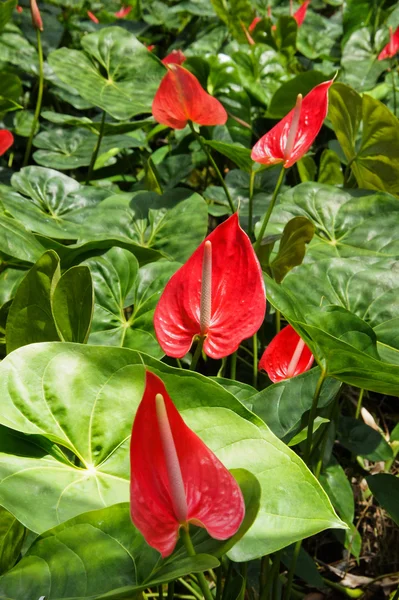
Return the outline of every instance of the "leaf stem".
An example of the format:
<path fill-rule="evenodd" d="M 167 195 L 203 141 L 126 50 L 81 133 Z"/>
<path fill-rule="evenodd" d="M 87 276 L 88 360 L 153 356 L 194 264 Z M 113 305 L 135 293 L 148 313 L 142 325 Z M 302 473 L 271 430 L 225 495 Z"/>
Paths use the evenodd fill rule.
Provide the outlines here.
<path fill-rule="evenodd" d="M 281 169 L 273 194 L 269 206 L 262 223 L 261 228 L 257 237 L 254 247 L 255 253 L 258 254 L 260 249 L 261 244 L 264 234 L 272 213 L 275 203 L 283 181 L 285 173 L 284 167 L 281 167 Z"/>
<path fill-rule="evenodd" d="M 235 380 L 236 379 L 236 375 L 237 357 L 237 351 L 231 355 L 230 370 L 230 378 L 231 380 Z"/>
<path fill-rule="evenodd" d="M 168 583 L 167 600 L 173 600 L 174 596 L 175 581 L 172 581 Z"/>
<path fill-rule="evenodd" d="M 322 387 L 326 377 L 326 372 L 322 369 L 317 383 L 312 402 L 308 423 L 306 443 L 304 455 L 304 463 L 308 464 L 312 448 L 313 430 L 313 426 L 317 411 L 317 407 L 320 394 Z"/>
<path fill-rule="evenodd" d="M 253 232 L 253 202 L 254 186 L 254 182 L 256 173 L 253 169 L 250 174 L 249 189 L 249 193 L 248 216 L 248 234 L 251 239 Z"/>
<path fill-rule="evenodd" d="M 205 336 L 200 336 L 197 345 L 195 352 L 192 358 L 189 370 L 195 370 L 196 367 L 199 359 L 201 355 L 204 342 L 205 338 Z"/>
<path fill-rule="evenodd" d="M 204 143 L 201 136 L 197 133 L 192 122 L 188 121 L 189 125 L 194 136 L 200 145 L 216 173 L 219 180 L 223 188 L 231 210 L 233 215 L 236 211 L 232 199 L 225 182 L 223 177 L 218 167 L 211 154 Z"/>
<path fill-rule="evenodd" d="M 36 129 L 41 110 L 42 100 L 43 96 L 44 82 L 43 59 L 43 52 L 41 38 L 41 31 L 36 27 L 37 41 L 38 56 L 39 74 L 39 83 L 38 92 L 35 111 L 29 138 L 26 148 L 23 163 L 24 168 L 28 163 L 31 151 L 33 139 Z"/>
<path fill-rule="evenodd" d="M 258 346 L 257 333 L 255 333 L 253 337 L 253 387 L 257 389 L 258 371 Z"/>
<path fill-rule="evenodd" d="M 287 581 L 284 596 L 284 600 L 290 600 L 292 589 L 293 580 L 296 566 L 300 551 L 301 550 L 302 540 L 298 540 L 295 545 L 290 566 L 288 573 Z"/>
<path fill-rule="evenodd" d="M 393 97 L 393 111 L 396 118 L 397 108 L 396 87 L 395 84 L 395 61 L 392 57 L 391 64 L 392 85 Z"/>
<path fill-rule="evenodd" d="M 364 388 L 361 388 L 360 391 L 357 403 L 355 418 L 358 419 L 360 415 L 362 406 L 362 402 L 364 394 Z"/>
<path fill-rule="evenodd" d="M 268 569 L 266 582 L 261 594 L 260 600 L 269 600 L 271 591 L 273 590 L 273 584 L 275 580 L 276 572 L 278 577 L 278 572 L 280 565 L 280 552 L 277 552 L 274 557 L 271 568 Z"/>
<path fill-rule="evenodd" d="M 277 308 L 275 313 L 276 321 L 276 331 L 277 335 L 280 331 L 281 329 L 281 313 Z"/>
<path fill-rule="evenodd" d="M 187 552 L 188 556 L 193 557 L 197 554 L 196 553 L 189 533 L 188 525 L 187 527 L 182 526 L 180 531 L 183 542 Z M 196 578 L 204 596 L 205 600 L 214 600 L 211 592 L 209 588 L 208 583 L 203 573 L 197 573 Z"/>
<path fill-rule="evenodd" d="M 98 138 L 92 155 L 90 163 L 86 180 L 86 184 L 90 183 L 93 173 L 95 163 L 97 159 L 101 144 L 104 133 L 105 118 L 106 114 L 105 111 L 103 111 Z"/>

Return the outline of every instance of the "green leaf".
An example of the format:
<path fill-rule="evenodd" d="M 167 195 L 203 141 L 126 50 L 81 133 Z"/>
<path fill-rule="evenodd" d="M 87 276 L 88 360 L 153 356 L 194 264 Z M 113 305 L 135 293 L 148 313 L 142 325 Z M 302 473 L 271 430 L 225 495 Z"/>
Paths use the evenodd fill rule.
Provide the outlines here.
<path fill-rule="evenodd" d="M 308 431 L 307 432 L 307 427 L 305 427 L 291 439 L 287 444 L 291 447 L 297 445 L 305 440 L 306 440 Z M 322 417 L 316 417 L 313 423 L 313 428 L 312 430 L 314 434 L 319 428 L 322 425 L 329 422 L 329 420 Z"/>
<path fill-rule="evenodd" d="M 303 96 L 310 92 L 313 88 L 327 79 L 325 74 L 315 70 L 311 70 L 298 75 L 281 85 L 275 93 L 272 98 L 267 111 L 268 118 L 280 119 L 287 115 L 288 113 L 295 105 L 298 94 L 302 94 Z"/>
<path fill-rule="evenodd" d="M 207 555 L 175 557 L 175 554 L 162 562 L 158 552 L 147 545 L 142 536 L 132 524 L 128 504 L 124 503 L 85 513 L 45 533 L 36 539 L 23 558 L 12 570 L 0 579 L 0 594 L 6 595 L 8 599 L 37 598 L 44 594 L 50 600 L 59 598 L 92 599 L 102 597 L 115 598 L 120 597 L 125 598 L 141 590 L 191 573 L 218 567 L 217 558 Z M 92 548 L 97 549 L 94 556 Z"/>
<path fill-rule="evenodd" d="M 339 14 L 329 17 L 325 17 L 314 12 L 310 8 L 307 12 L 305 20 L 298 31 L 297 44 L 298 51 L 308 58 L 313 60 L 319 57 L 324 57 L 330 60 L 334 55 L 335 46 L 342 33 L 342 26 L 339 20 Z"/>
<path fill-rule="evenodd" d="M 315 181 L 316 179 L 317 168 L 316 164 L 314 160 L 311 156 L 307 155 L 300 159 L 297 163 L 298 172 L 302 183 L 310 181 Z"/>
<path fill-rule="evenodd" d="M 35 237 L 21 224 L 16 219 L 0 214 L 0 256 L 6 260 L 10 257 L 17 259 L 26 263 L 34 263 L 44 253 L 45 249 Z M 2 197 L 1 202 L 4 202 Z"/>
<path fill-rule="evenodd" d="M 356 455 L 369 459 L 371 461 L 383 461 L 391 459 L 393 455 L 392 449 L 383 437 L 381 433 L 355 418 L 341 416 L 339 421 L 337 437 L 342 445 Z"/>
<path fill-rule="evenodd" d="M 307 217 L 295 217 L 288 222 L 284 228 L 280 242 L 278 252 L 276 256 L 270 264 L 271 271 L 276 282 L 280 283 L 291 269 L 301 264 L 305 256 L 307 244 L 312 240 L 315 230 L 313 223 Z"/>
<path fill-rule="evenodd" d="M 141 399 L 144 387 L 143 359 L 149 369 L 161 377 L 169 393 L 186 422 L 217 455 L 228 468 L 246 469 L 256 476 L 262 488 L 261 506 L 254 524 L 231 551 L 232 559 L 240 561 L 257 557 L 329 527 L 342 527 L 321 487 L 299 457 L 274 436 L 264 424 L 229 393 L 216 383 L 196 373 L 172 368 L 148 356 L 126 349 L 55 343 L 28 346 L 9 355 L 0 365 L 0 395 L 2 402 L 0 422 L 26 434 L 39 434 L 69 449 L 80 461 L 77 466 L 58 457 L 21 447 L 18 455 L 7 454 L 6 437 L 0 438 L 3 450 L 0 460 L 0 502 L 33 531 L 41 532 L 82 512 L 127 500 L 129 485 L 129 441 L 134 412 Z M 26 489 L 34 485 L 35 494 L 27 494 Z"/>
<path fill-rule="evenodd" d="M 95 306 L 92 329 L 89 342 L 98 345 L 108 345 L 124 347 L 145 352 L 157 358 L 161 358 L 164 354 L 155 337 L 155 331 L 153 325 L 153 317 L 156 305 L 163 290 L 171 275 L 180 267 L 180 263 L 174 263 L 161 260 L 157 262 L 148 264 L 140 269 L 136 258 L 131 253 L 124 249 L 115 247 L 100 257 L 93 257 L 86 261 L 93 278 L 95 294 Z"/>
<path fill-rule="evenodd" d="M 322 153 L 320 160 L 319 172 L 318 179 L 319 183 L 334 185 L 341 185 L 344 183 L 344 179 L 343 174 L 341 168 L 341 163 L 339 158 L 334 151 L 329 149 L 325 149 Z"/>
<path fill-rule="evenodd" d="M 370 28 L 366 27 L 358 28 L 360 24 L 357 24 L 356 29 L 350 36 L 343 47 L 341 63 L 342 67 L 342 76 L 340 72 L 340 78 L 342 82 L 351 86 L 359 92 L 372 90 L 376 84 L 380 76 L 386 69 L 386 65 L 385 61 L 378 61 Z"/>
<path fill-rule="evenodd" d="M 34 160 L 39 164 L 53 169 L 64 170 L 69 170 L 89 165 L 98 140 L 98 135 L 81 128 L 68 129 L 58 128 L 54 128 L 40 133 L 34 138 L 34 146 L 39 149 L 33 155 Z M 123 135 L 119 134 L 104 136 L 101 143 L 99 151 L 99 156 L 112 150 L 114 154 L 119 153 L 122 149 L 140 147 L 145 146 L 145 135 L 141 130 L 128 135 Z"/>
<path fill-rule="evenodd" d="M 399 205 L 397 198 L 382 192 L 353 191 L 340 189 L 334 186 L 308 182 L 290 189 L 280 195 L 280 202 L 273 212 L 267 233 L 272 234 L 281 234 L 287 222 L 295 216 L 303 216 L 311 220 L 315 227 L 315 234 L 307 249 L 306 259 L 318 260 L 329 257 L 371 257 L 375 259 L 390 258 L 399 258 L 399 221 L 398 217 Z"/>
<path fill-rule="evenodd" d="M 52 296 L 60 277 L 59 257 L 52 251 L 47 251 L 36 263 L 25 276 L 17 290 L 7 318 L 6 333 L 6 341 L 7 353 L 27 344 L 59 340 L 58 332 L 54 322 L 52 311 Z"/>
<path fill-rule="evenodd" d="M 399 191 L 399 121 L 384 104 L 366 94 L 361 97 L 353 90 L 342 84 L 334 84 L 330 91 L 330 100 L 329 117 L 332 123 L 339 142 L 350 164 L 353 173 L 360 188 L 386 191 L 398 195 Z M 363 125 L 360 133 L 360 121 Z"/>
<path fill-rule="evenodd" d="M 285 54 L 291 57 L 296 53 L 296 45 L 298 26 L 295 19 L 292 16 L 284 15 L 278 18 L 275 34 L 275 40 L 277 48 L 282 54 Z"/>
<path fill-rule="evenodd" d="M 241 169 L 246 172 L 251 173 L 254 164 L 251 158 L 251 151 L 243 146 L 236 144 L 231 144 L 219 141 L 207 140 L 203 139 L 204 143 L 217 151 L 228 158 L 232 161 Z"/>
<path fill-rule="evenodd" d="M 241 21 L 245 23 L 248 19 L 248 15 L 251 14 L 252 10 L 251 4 L 249 0 L 210 0 L 216 14 L 227 26 L 236 39 L 244 41 L 245 37 L 241 24 Z"/>
<path fill-rule="evenodd" d="M 150 113 L 153 98 L 166 69 L 155 56 L 130 33 L 121 27 L 109 27 L 87 35 L 82 40 L 83 51 L 65 48 L 61 48 L 51 53 L 48 59 L 57 76 L 66 84 L 75 88 L 81 97 L 102 109 L 118 120 L 125 120 L 141 113 Z"/>
<path fill-rule="evenodd" d="M 13 73 L 1 72 L 0 75 L 0 79 L 2 83 L 0 98 L 0 113 L 16 110 L 23 107 L 18 102 L 22 94 L 22 83 L 19 77 Z M 1 11 L 0 13 L 0 30 L 1 28 Z M 0 12 L 2 7 L 3 3 L 0 3 Z M 14 0 L 13 3 L 15 5 Z"/>
<path fill-rule="evenodd" d="M 87 117 L 78 117 L 51 111 L 42 111 L 40 116 L 56 125 L 65 126 L 78 127 L 86 129 L 94 133 L 99 131 L 101 127 L 101 120 L 93 120 Z M 139 120 L 122 122 L 105 121 L 103 131 L 106 136 L 110 135 L 125 134 L 149 125 L 153 125 L 154 121 L 153 117 L 147 117 L 149 118 Z"/>
<path fill-rule="evenodd" d="M 20 554 L 25 535 L 25 528 L 12 514 L 2 507 L 0 507 L 0 575 L 11 569 L 16 562 Z"/>
<path fill-rule="evenodd" d="M 372 493 L 381 505 L 388 513 L 395 523 L 399 526 L 399 478 L 390 474 L 382 473 L 370 476 L 367 476 L 366 480 Z"/>
<path fill-rule="evenodd" d="M 17 4 L 17 0 L 5 0 L 0 2 L 0 31 L 2 31 L 10 20 L 12 16 L 14 10 Z"/>
<path fill-rule="evenodd" d="M 92 280 L 90 270 L 84 266 L 76 266 L 65 272 L 59 280 L 54 292 L 52 300 L 52 308 L 53 316 L 61 341 L 70 342 L 86 343 L 88 338 L 93 314 L 94 293 Z"/>
<path fill-rule="evenodd" d="M 315 368 L 300 375 L 269 386 L 250 399 L 251 410 L 264 421 L 277 437 L 282 438 L 286 441 L 291 439 L 300 426 L 303 415 L 310 410 L 314 393 L 320 374 L 319 368 Z M 318 407 L 323 408 L 331 402 L 340 389 L 340 383 L 330 378 L 324 382 L 318 402 Z"/>

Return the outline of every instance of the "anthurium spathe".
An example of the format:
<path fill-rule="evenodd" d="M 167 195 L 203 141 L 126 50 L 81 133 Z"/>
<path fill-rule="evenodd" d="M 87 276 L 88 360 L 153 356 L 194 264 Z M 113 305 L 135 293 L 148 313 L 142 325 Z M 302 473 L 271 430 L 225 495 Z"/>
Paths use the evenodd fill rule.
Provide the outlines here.
<path fill-rule="evenodd" d="M 311 0 L 305 0 L 305 1 L 296 12 L 292 15 L 296 21 L 299 29 L 305 19 L 308 6 L 309 6 Z"/>
<path fill-rule="evenodd" d="M 320 84 L 311 90 L 303 99 L 300 93 L 297 99 L 296 106 L 278 123 L 256 143 L 252 150 L 251 158 L 256 162 L 267 165 L 282 163 L 285 168 L 289 168 L 303 156 L 310 148 L 320 130 L 328 110 L 328 91 L 334 80 L 330 80 Z"/>
<path fill-rule="evenodd" d="M 181 50 L 173 50 L 161 61 L 164 65 L 171 64 L 176 64 L 181 65 L 186 59 L 185 55 L 184 54 Z"/>
<path fill-rule="evenodd" d="M 130 450 L 131 472 L 130 490 L 131 494 L 131 517 L 134 524 L 141 532 L 149 545 L 157 549 L 164 558 L 172 553 L 177 541 L 180 527 L 187 527 L 191 523 L 205 528 L 212 537 L 222 540 L 229 538 L 236 533 L 244 517 L 245 509 L 242 493 L 234 478 L 216 456 L 184 422 L 169 396 L 163 383 L 156 375 L 147 371 L 145 391 L 133 424 Z"/>
<path fill-rule="evenodd" d="M 115 17 L 119 19 L 125 18 L 125 17 L 129 15 L 132 9 L 132 6 L 122 6 L 122 7 L 119 11 L 115 12 Z"/>
<path fill-rule="evenodd" d="M 1 130 L 0 131 L 0 156 L 1 156 L 12 146 L 14 142 L 14 138 L 12 133 L 9 131 L 5 129 Z"/>
<path fill-rule="evenodd" d="M 168 356 L 181 358 L 188 352 L 196 336 L 204 338 L 204 352 L 212 358 L 219 359 L 236 351 L 242 340 L 254 335 L 263 322 L 266 306 L 266 297 L 261 268 L 248 236 L 240 227 L 237 212 L 212 232 L 187 261 L 172 277 L 166 286 L 156 308 L 154 316 L 154 325 L 159 344 Z"/>
<path fill-rule="evenodd" d="M 313 362 L 314 358 L 310 350 L 291 325 L 288 325 L 277 334 L 270 343 L 263 354 L 259 363 L 259 369 L 266 371 L 271 381 L 275 383 L 298 375 L 310 369 Z"/>
<path fill-rule="evenodd" d="M 222 104 L 203 89 L 195 76 L 181 65 L 174 63 L 167 64 L 168 71 L 162 80 L 153 100 L 152 111 L 154 118 L 160 123 L 175 129 L 183 129 L 189 121 L 202 125 L 223 125 L 227 120 L 227 114 Z"/>
<path fill-rule="evenodd" d="M 379 60 L 384 60 L 389 58 L 393 58 L 399 50 L 399 25 L 394 33 L 392 27 L 389 28 L 389 41 L 379 54 L 377 58 Z"/>

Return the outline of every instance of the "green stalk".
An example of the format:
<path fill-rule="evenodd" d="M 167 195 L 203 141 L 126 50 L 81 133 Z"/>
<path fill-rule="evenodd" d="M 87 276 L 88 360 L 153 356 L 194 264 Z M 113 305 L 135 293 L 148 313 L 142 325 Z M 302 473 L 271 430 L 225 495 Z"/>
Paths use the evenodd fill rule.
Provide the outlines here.
<path fill-rule="evenodd" d="M 236 375 L 237 357 L 237 351 L 231 355 L 230 370 L 230 378 L 231 380 L 235 380 L 236 379 Z"/>
<path fill-rule="evenodd" d="M 399 586 L 396 592 L 392 598 L 392 600 L 399 600 Z"/>
<path fill-rule="evenodd" d="M 36 129 L 41 110 L 42 100 L 43 96 L 44 82 L 43 59 L 43 52 L 41 38 L 41 31 L 36 27 L 37 40 L 37 44 L 39 65 L 39 83 L 38 92 L 35 111 L 30 134 L 26 148 L 23 163 L 24 168 L 28 163 L 31 151 L 33 139 Z"/>
<path fill-rule="evenodd" d="M 174 591 L 175 583 L 176 582 L 172 581 L 168 583 L 168 585 L 167 600 L 173 600 L 174 596 Z"/>
<path fill-rule="evenodd" d="M 201 355 L 204 342 L 205 338 L 204 336 L 201 336 L 198 341 L 197 346 L 190 365 L 189 370 L 195 370 L 196 367 L 199 359 Z"/>
<path fill-rule="evenodd" d="M 273 587 L 273 582 L 274 584 L 276 573 L 278 577 L 278 571 L 280 567 L 280 553 L 278 552 L 275 556 L 270 569 L 268 569 L 267 580 L 261 594 L 260 600 L 269 600 Z"/>
<path fill-rule="evenodd" d="M 396 90 L 395 81 L 395 61 L 392 57 L 391 64 L 392 86 L 393 96 L 393 111 L 396 118 L 397 108 Z"/>
<path fill-rule="evenodd" d="M 182 527 L 180 531 L 183 542 L 187 552 L 188 556 L 192 557 L 196 556 L 196 552 L 192 543 L 188 528 Z M 208 583 L 203 573 L 197 573 L 196 578 L 204 596 L 205 600 L 214 600 L 211 592 L 209 588 Z"/>
<path fill-rule="evenodd" d="M 104 133 L 105 117 L 106 116 L 105 111 L 103 111 L 98 138 L 91 159 L 86 180 L 86 185 L 90 182 L 92 177 L 95 164 L 100 148 L 100 147 Z"/>
<path fill-rule="evenodd" d="M 235 208 L 230 194 L 226 185 L 223 177 L 218 167 L 211 154 L 203 142 L 201 137 L 195 130 L 193 123 L 190 121 L 188 121 L 189 125 L 194 136 L 200 145 L 201 147 L 215 171 L 220 182 L 223 188 L 231 210 L 232 214 L 236 213 L 236 208 Z"/>
<path fill-rule="evenodd" d="M 254 183 L 256 172 L 252 170 L 250 174 L 249 190 L 249 194 L 248 217 L 248 234 L 251 239 L 253 232 L 253 199 L 254 187 Z"/>
<path fill-rule="evenodd" d="M 255 388 L 257 387 L 258 373 L 258 348 L 257 337 L 257 333 L 255 333 L 253 337 L 253 387 Z"/>
<path fill-rule="evenodd" d="M 272 213 L 277 197 L 284 179 L 285 171 L 284 167 L 282 167 L 271 199 L 267 212 L 263 220 L 258 236 L 254 245 L 254 249 L 256 254 L 258 254 L 260 249 L 261 244 L 264 234 Z"/>
<path fill-rule="evenodd" d="M 293 580 L 296 566 L 300 551 L 301 550 L 302 540 L 298 540 L 295 545 L 291 563 L 288 573 L 287 581 L 284 596 L 284 600 L 290 600 L 292 589 Z"/>
<path fill-rule="evenodd" d="M 281 328 L 281 314 L 279 310 L 277 308 L 275 313 L 276 319 L 276 332 L 277 334 L 280 332 Z"/>
<path fill-rule="evenodd" d="M 358 419 L 360 415 L 362 404 L 363 397 L 364 393 L 365 390 L 362 388 L 361 387 L 359 395 L 356 409 L 355 418 Z"/>

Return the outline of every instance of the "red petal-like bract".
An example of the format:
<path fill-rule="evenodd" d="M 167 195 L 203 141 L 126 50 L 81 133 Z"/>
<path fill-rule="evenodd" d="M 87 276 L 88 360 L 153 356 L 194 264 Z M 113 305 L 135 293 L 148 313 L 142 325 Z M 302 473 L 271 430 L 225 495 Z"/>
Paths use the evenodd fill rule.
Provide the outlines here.
<path fill-rule="evenodd" d="M 299 29 L 302 24 L 306 16 L 307 9 L 309 5 L 311 0 L 305 0 L 305 1 L 300 7 L 293 15 L 293 17 L 296 21 Z"/>
<path fill-rule="evenodd" d="M 12 146 L 14 142 L 14 138 L 12 133 L 9 131 L 5 129 L 1 130 L 0 131 L 0 156 L 1 156 Z"/>
<path fill-rule="evenodd" d="M 149 44 L 151 45 L 146 46 L 148 50 L 148 51 L 152 52 L 155 47 L 155 44 Z"/>
<path fill-rule="evenodd" d="M 125 6 L 115 13 L 115 17 L 120 18 L 124 18 L 131 12 L 132 8 L 132 6 Z"/>
<path fill-rule="evenodd" d="M 30 5 L 32 20 L 33 27 L 41 31 L 43 31 L 43 24 L 39 8 L 38 9 L 37 1 L 35 0 L 30 0 Z"/>
<path fill-rule="evenodd" d="M 304 343 L 296 331 L 289 324 L 279 332 L 268 345 L 259 362 L 259 370 L 266 371 L 271 381 L 275 383 L 300 374 L 310 369 L 313 362 L 314 358 L 310 350 Z M 299 353 L 294 360 L 294 364 L 291 364 L 295 352 L 298 347 Z M 288 372 L 290 364 L 292 373 Z"/>
<path fill-rule="evenodd" d="M 202 268 L 205 241 L 209 240 L 212 246 L 211 318 L 204 345 L 204 352 L 213 359 L 220 359 L 236 351 L 241 341 L 255 334 L 263 322 L 266 306 L 266 297 L 261 268 L 248 236 L 240 227 L 237 212 L 212 232 L 187 261 L 172 277 L 166 286 L 156 308 L 154 316 L 154 325 L 159 344 L 168 356 L 181 358 L 189 351 L 194 337 L 200 334 L 200 311 Z"/>
<path fill-rule="evenodd" d="M 91 11 L 87 11 L 87 14 L 90 20 L 94 22 L 95 24 L 99 24 L 99 20 Z"/>
<path fill-rule="evenodd" d="M 288 168 L 304 156 L 311 146 L 320 130 L 328 111 L 328 91 L 334 80 L 331 80 L 320 84 L 314 88 L 303 98 L 297 132 L 292 150 L 287 158 L 285 152 L 288 136 L 291 126 L 295 110 L 293 109 L 278 123 L 256 143 L 252 150 L 251 158 L 256 162 L 267 165 L 277 164 L 283 162 L 283 167 Z"/>
<path fill-rule="evenodd" d="M 183 52 L 179 49 L 180 50 L 173 50 L 161 61 L 164 65 L 171 64 L 176 64 L 181 65 L 186 59 L 186 58 Z"/>
<path fill-rule="evenodd" d="M 262 18 L 258 16 L 256 17 L 255 17 L 251 23 L 248 28 L 249 32 L 252 32 L 255 28 L 258 22 L 259 22 L 263 19 Z"/>
<path fill-rule="evenodd" d="M 390 38 L 388 43 L 382 50 L 378 56 L 378 60 L 384 60 L 389 58 L 393 58 L 399 50 L 399 25 L 394 33 L 390 32 Z"/>
<path fill-rule="evenodd" d="M 222 104 L 203 89 L 195 76 L 179 64 L 168 64 L 168 72 L 163 78 L 154 98 L 152 106 L 152 112 L 155 119 L 160 123 L 175 129 L 183 129 L 189 120 L 202 125 L 223 125 L 227 120 L 227 114 Z"/>
<path fill-rule="evenodd" d="M 165 557 L 172 553 L 177 542 L 180 523 L 174 512 L 171 487 L 156 411 L 156 394 L 162 394 L 182 476 L 187 505 L 187 521 L 205 527 L 211 537 L 223 540 L 235 534 L 244 518 L 245 508 L 241 491 L 234 478 L 214 454 L 184 422 L 169 396 L 162 381 L 154 374 L 147 372 L 144 395 L 137 411 L 133 426 L 130 449 L 131 471 L 131 517 L 134 524 L 141 532 L 149 545 L 155 548 Z"/>

